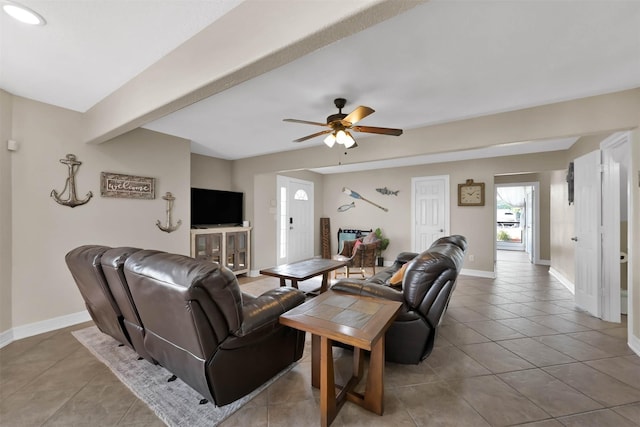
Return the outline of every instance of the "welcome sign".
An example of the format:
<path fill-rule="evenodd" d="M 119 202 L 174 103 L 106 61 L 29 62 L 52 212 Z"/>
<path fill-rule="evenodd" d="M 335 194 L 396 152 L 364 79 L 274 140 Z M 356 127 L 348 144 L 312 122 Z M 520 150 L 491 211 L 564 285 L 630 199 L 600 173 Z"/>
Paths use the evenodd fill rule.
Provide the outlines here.
<path fill-rule="evenodd" d="M 119 174 L 106 172 L 101 172 L 101 197 L 129 198 L 144 199 L 155 199 L 155 178 Z"/>

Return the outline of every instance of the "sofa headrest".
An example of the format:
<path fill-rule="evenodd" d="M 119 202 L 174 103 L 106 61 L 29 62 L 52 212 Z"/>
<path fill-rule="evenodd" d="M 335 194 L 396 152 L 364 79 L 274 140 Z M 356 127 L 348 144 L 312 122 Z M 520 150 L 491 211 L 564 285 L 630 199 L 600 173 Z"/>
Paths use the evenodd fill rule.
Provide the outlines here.
<path fill-rule="evenodd" d="M 434 246 L 448 243 L 453 244 L 459 247 L 465 252 L 467 248 L 467 241 L 465 237 L 461 235 L 451 235 L 449 236 L 444 236 L 440 238 L 433 242 L 431 246 Z"/>
<path fill-rule="evenodd" d="M 198 260 L 186 256 L 151 250 L 142 250 L 132 254 L 125 262 L 125 272 L 128 282 L 137 305 L 142 305 L 136 298 L 134 287 L 138 283 L 144 282 L 145 294 L 154 293 L 171 294 L 171 298 L 183 300 L 189 304 L 193 301 L 204 307 L 215 307 L 224 317 L 228 326 L 228 331 L 236 331 L 242 323 L 242 295 L 235 275 L 228 269 L 220 266 L 216 263 Z M 207 315 L 216 316 L 212 311 Z"/>
<path fill-rule="evenodd" d="M 98 245 L 85 245 L 76 248 L 67 253 L 65 257 L 65 261 L 77 285 L 85 300 L 93 301 L 97 299 L 107 298 L 112 306 L 115 312 L 119 314 L 119 310 L 113 301 L 101 267 L 101 260 L 104 253 L 111 248 Z"/>
<path fill-rule="evenodd" d="M 119 247 L 110 249 L 103 254 L 101 261 L 102 267 L 110 267 L 115 269 L 119 269 L 123 267 L 124 263 L 128 257 L 132 254 L 141 250 L 140 248 L 126 247 Z"/>
<path fill-rule="evenodd" d="M 423 303 L 426 294 L 430 292 L 431 288 L 435 285 L 441 286 L 446 282 L 451 280 L 455 281 L 463 260 L 463 253 L 461 249 L 454 245 L 444 244 L 432 247 L 425 251 L 409 262 L 404 275 L 403 286 L 403 292 L 406 301 L 414 308 Z"/>
<path fill-rule="evenodd" d="M 464 260 L 464 251 L 458 246 L 454 244 L 448 243 L 443 243 L 434 245 L 425 251 L 417 258 L 421 258 L 425 254 L 429 253 L 434 254 L 439 254 L 450 259 L 453 263 L 454 267 L 457 271 L 459 273 L 462 267 Z"/>

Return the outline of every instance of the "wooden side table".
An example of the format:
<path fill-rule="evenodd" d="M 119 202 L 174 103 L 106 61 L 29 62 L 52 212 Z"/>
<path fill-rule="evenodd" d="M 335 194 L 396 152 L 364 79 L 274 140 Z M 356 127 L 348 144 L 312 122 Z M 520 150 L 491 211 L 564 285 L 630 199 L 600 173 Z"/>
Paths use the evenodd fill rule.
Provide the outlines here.
<path fill-rule="evenodd" d="M 383 415 L 385 348 L 384 335 L 396 316 L 402 304 L 397 301 L 347 294 L 329 290 L 280 316 L 280 323 L 312 334 L 312 386 L 320 388 L 321 402 L 321 426 L 329 426 L 346 400 L 357 404 L 362 407 L 379 415 Z M 334 372 L 332 346 L 334 340 L 354 347 L 353 371 L 352 377 L 344 387 L 340 387 L 337 396 Z M 368 376 L 364 395 L 353 390 L 363 377 L 364 350 L 371 352 Z"/>
<path fill-rule="evenodd" d="M 321 286 L 318 290 L 320 294 L 324 292 L 329 288 L 328 279 L 330 272 L 345 265 L 347 261 L 338 261 L 329 259 L 317 258 L 313 258 L 288 264 L 284 264 L 274 267 L 260 270 L 261 274 L 279 278 L 281 287 L 286 286 L 286 279 L 291 280 L 291 287 L 298 288 L 298 282 L 310 279 L 310 278 L 321 275 L 323 277 Z"/>

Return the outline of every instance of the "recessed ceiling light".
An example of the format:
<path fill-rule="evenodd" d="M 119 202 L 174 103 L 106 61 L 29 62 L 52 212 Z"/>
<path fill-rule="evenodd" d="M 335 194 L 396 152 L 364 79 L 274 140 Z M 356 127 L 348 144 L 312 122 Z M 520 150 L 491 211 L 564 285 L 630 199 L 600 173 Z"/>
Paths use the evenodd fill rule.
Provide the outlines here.
<path fill-rule="evenodd" d="M 5 1 L 2 7 L 5 12 L 13 18 L 23 23 L 31 25 L 45 25 L 46 21 L 43 17 L 34 11 L 29 8 L 14 2 Z"/>

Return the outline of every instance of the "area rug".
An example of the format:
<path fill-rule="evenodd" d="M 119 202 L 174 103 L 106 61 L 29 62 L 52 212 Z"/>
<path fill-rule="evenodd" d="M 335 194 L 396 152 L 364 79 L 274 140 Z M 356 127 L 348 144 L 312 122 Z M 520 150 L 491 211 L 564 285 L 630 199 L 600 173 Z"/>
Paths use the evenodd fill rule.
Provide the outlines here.
<path fill-rule="evenodd" d="M 188 426 L 192 427 L 207 426 L 216 426 L 235 412 L 292 368 L 294 363 L 250 394 L 234 402 L 217 408 L 213 403 L 199 404 L 201 395 L 179 379 L 172 382 L 166 382 L 171 375 L 166 369 L 143 360 L 138 360 L 138 355 L 128 347 L 119 345 L 114 339 L 98 330 L 94 325 L 84 329 L 72 332 L 75 338 L 87 348 L 94 356 L 108 367 L 135 395 L 149 406 L 161 420 L 169 426 Z"/>

